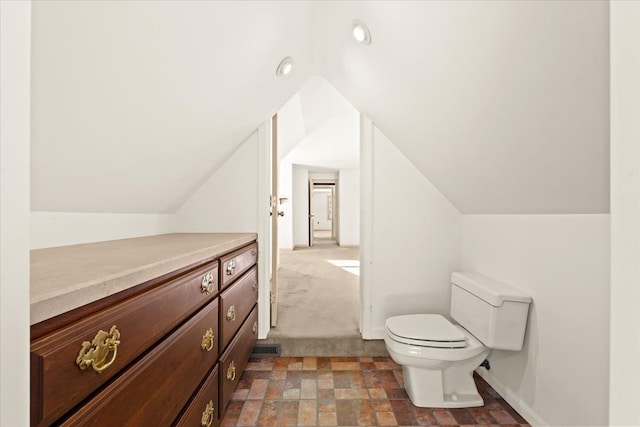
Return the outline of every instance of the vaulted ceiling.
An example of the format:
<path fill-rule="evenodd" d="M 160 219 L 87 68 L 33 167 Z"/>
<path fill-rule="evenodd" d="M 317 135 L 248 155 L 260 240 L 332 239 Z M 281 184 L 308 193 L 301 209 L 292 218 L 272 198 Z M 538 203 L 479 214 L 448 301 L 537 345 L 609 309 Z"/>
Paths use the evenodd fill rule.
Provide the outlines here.
<path fill-rule="evenodd" d="M 265 120 L 271 118 L 315 73 L 324 77 L 359 110 L 368 116 L 438 189 L 464 213 L 585 213 L 608 212 L 609 171 L 608 166 L 608 4 L 604 2 L 185 2 L 44 2 L 33 3 L 32 44 L 32 210 L 96 212 L 172 212 Z M 349 34 L 354 17 L 365 21 L 373 34 L 370 46 L 358 45 Z M 275 76 L 276 65 L 286 56 L 294 57 L 295 71 L 286 78 Z M 316 119 L 302 119 L 306 132 L 321 125 Z"/>
<path fill-rule="evenodd" d="M 360 125 L 359 113 L 339 92 L 322 77 L 314 76 L 307 81 L 297 94 L 278 111 L 278 155 L 280 160 L 286 159 L 289 163 L 329 169 L 360 169 L 360 143 L 359 139 Z"/>

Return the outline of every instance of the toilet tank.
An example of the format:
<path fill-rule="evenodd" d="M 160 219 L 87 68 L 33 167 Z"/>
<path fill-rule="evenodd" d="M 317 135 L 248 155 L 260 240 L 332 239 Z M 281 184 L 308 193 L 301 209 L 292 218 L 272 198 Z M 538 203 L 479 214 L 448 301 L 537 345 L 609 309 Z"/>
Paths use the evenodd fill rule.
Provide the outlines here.
<path fill-rule="evenodd" d="M 453 272 L 451 278 L 452 286 L 451 307 L 450 316 L 483 343 L 487 348 L 518 351 L 522 349 L 531 298 L 518 290 L 480 274 L 469 272 Z"/>

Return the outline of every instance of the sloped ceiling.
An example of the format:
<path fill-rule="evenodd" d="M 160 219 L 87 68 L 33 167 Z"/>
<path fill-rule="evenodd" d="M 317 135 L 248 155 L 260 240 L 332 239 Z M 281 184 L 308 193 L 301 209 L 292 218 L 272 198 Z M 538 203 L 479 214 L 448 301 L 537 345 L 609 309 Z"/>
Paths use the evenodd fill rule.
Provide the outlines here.
<path fill-rule="evenodd" d="M 311 5 L 307 3 L 236 2 L 90 1 L 43 1 L 33 3 L 32 68 L 32 210 L 96 212 L 172 212 L 256 129 L 294 95 L 311 73 Z M 285 56 L 295 57 L 295 72 L 287 78 L 277 77 L 274 70 Z"/>
<path fill-rule="evenodd" d="M 462 213 L 481 214 L 554 213 L 600 213 L 609 211 L 609 112 L 608 3 L 603 1 L 556 1 L 346 2 L 318 4 L 314 12 L 316 67 L 358 109 L 367 115 L 400 150 Z M 347 33 L 354 18 L 364 20 L 372 33 L 372 43 L 368 46 L 357 45 Z"/>
<path fill-rule="evenodd" d="M 91 212 L 171 212 L 259 126 L 289 100 L 312 74 L 323 75 L 354 106 L 369 117 L 439 190 L 463 213 L 608 213 L 608 3 L 602 2 L 70 2 L 47 1 L 33 3 L 32 72 L 32 209 Z M 354 17 L 366 22 L 372 33 L 372 45 L 360 46 L 349 34 Z M 284 56 L 294 57 L 296 69 L 287 79 L 275 77 L 274 69 Z M 322 122 L 308 118 L 303 121 L 307 133 Z M 301 94 L 301 109 L 308 108 Z"/>
<path fill-rule="evenodd" d="M 278 113 L 278 153 L 280 160 L 286 159 L 288 163 L 331 169 L 360 169 L 359 113 L 337 90 L 322 77 L 314 76 L 308 80 L 300 90 Z"/>

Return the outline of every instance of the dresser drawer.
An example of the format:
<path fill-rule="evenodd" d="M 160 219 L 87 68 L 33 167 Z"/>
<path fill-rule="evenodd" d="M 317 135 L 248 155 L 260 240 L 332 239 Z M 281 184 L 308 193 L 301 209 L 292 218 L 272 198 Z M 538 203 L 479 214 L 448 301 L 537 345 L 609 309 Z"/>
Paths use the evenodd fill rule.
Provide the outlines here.
<path fill-rule="evenodd" d="M 176 419 L 195 390 L 216 361 L 218 354 L 215 342 L 206 339 L 210 330 L 215 331 L 218 313 L 218 301 L 213 301 L 197 313 L 177 330 L 111 383 L 60 425 L 65 426 L 168 426 Z"/>
<path fill-rule="evenodd" d="M 218 366 L 216 366 L 200 388 L 194 398 L 176 422 L 175 427 L 218 427 L 220 415 L 218 409 Z"/>
<path fill-rule="evenodd" d="M 221 291 L 250 268 L 257 262 L 258 253 L 257 244 L 254 243 L 227 255 L 221 259 L 221 278 L 220 282 L 221 286 Z"/>
<path fill-rule="evenodd" d="M 255 266 L 235 283 L 222 292 L 221 296 L 220 325 L 220 352 L 227 346 L 257 302 L 258 298 L 257 266 Z"/>
<path fill-rule="evenodd" d="M 54 421 L 94 391 L 144 352 L 191 314 L 217 294 L 217 275 L 218 265 L 216 261 L 173 280 L 34 341 L 31 346 L 31 385 L 32 425 L 47 425 Z M 99 346 L 106 351 L 95 350 L 95 345 L 110 342 L 113 346 Z M 208 326 L 216 331 L 217 319 Z M 92 363 L 91 358 L 102 362 Z"/>
<path fill-rule="evenodd" d="M 242 373 L 246 367 L 249 358 L 257 340 L 257 325 L 258 311 L 256 305 L 234 339 L 220 359 L 220 385 L 219 389 L 220 397 L 220 410 L 222 414 L 227 406 L 236 387 Z"/>

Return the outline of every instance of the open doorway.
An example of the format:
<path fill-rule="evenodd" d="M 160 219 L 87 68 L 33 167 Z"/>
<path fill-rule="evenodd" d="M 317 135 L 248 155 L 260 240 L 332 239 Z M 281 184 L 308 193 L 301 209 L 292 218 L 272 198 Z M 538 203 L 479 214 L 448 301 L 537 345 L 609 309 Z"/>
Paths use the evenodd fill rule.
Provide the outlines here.
<path fill-rule="evenodd" d="M 309 246 L 311 247 L 317 244 L 338 244 L 338 200 L 336 196 L 336 184 L 335 180 L 324 180 L 318 181 L 310 180 L 309 199 Z"/>
<path fill-rule="evenodd" d="M 275 198 L 277 218 L 278 248 L 274 255 L 279 262 L 275 269 L 278 284 L 277 303 L 278 321 L 269 334 L 269 339 L 275 339 L 282 343 L 288 339 L 308 339 L 321 338 L 336 338 L 362 341 L 359 330 L 360 311 L 359 240 L 360 197 L 359 193 L 360 165 L 360 114 L 331 85 L 321 78 L 314 78 L 277 113 L 277 148 L 278 192 Z"/>

